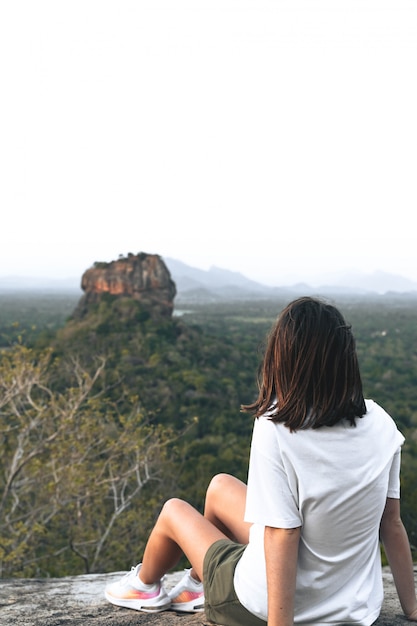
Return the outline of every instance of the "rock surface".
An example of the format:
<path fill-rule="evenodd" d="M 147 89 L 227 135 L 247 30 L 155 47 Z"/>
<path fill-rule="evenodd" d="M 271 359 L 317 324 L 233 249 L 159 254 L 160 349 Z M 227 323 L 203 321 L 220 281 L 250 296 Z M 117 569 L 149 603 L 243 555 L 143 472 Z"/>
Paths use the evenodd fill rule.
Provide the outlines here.
<path fill-rule="evenodd" d="M 119 572 L 110 574 L 99 574 L 51 579 L 24 579 L 0 580 L 0 626 L 64 626 L 68 625 L 99 626 L 205 626 L 209 623 L 204 614 L 177 614 L 171 611 L 155 614 L 144 613 L 113 606 L 104 600 L 103 591 L 107 584 L 119 578 L 123 573 Z M 383 575 L 385 598 L 382 613 L 374 626 L 403 626 L 407 623 L 402 614 L 389 569 L 384 568 Z M 167 589 L 172 588 L 181 577 L 183 572 L 167 575 L 166 584 Z"/>
<path fill-rule="evenodd" d="M 163 315 L 171 315 L 173 310 L 173 303 L 176 292 L 176 287 L 171 277 L 169 270 L 160 256 L 155 254 L 140 253 L 136 255 L 131 254 L 108 263 L 104 262 L 96 262 L 92 268 L 85 271 L 82 277 L 81 286 L 86 295 L 81 298 L 73 317 L 83 317 L 88 311 L 90 305 L 98 302 L 107 294 L 117 297 L 129 297 L 140 302 Z"/>

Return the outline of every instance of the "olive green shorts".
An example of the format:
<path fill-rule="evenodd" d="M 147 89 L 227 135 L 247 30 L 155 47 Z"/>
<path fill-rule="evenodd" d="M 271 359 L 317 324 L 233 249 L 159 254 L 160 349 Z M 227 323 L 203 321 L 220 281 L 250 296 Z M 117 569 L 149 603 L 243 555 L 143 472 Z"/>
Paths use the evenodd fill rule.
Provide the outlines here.
<path fill-rule="evenodd" d="M 266 626 L 266 622 L 251 614 L 239 601 L 235 593 L 233 581 L 235 568 L 246 546 L 235 543 L 227 539 L 221 539 L 212 544 L 205 555 L 203 567 L 203 577 L 205 596 L 205 612 L 208 619 L 214 623 L 226 626 Z"/>

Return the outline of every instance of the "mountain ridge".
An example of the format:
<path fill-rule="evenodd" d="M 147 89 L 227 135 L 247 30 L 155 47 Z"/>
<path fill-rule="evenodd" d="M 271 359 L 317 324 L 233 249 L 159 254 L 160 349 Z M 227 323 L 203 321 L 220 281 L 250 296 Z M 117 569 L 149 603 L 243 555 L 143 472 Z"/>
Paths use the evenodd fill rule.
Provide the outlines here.
<path fill-rule="evenodd" d="M 325 294 L 376 294 L 417 292 L 417 283 L 400 275 L 392 274 L 379 270 L 371 274 L 367 274 L 359 272 L 344 272 L 328 277 L 329 282 L 319 284 L 314 286 L 306 282 L 301 282 L 290 285 L 268 286 L 250 279 L 240 273 L 212 266 L 208 271 L 192 267 L 178 260 L 166 257 L 165 261 L 177 286 L 179 296 L 192 295 L 192 290 L 215 290 L 215 295 L 224 296 L 224 291 L 229 289 L 236 294 L 240 289 L 240 295 L 270 295 L 281 294 L 285 292 L 310 294 L 319 292 Z"/>
<path fill-rule="evenodd" d="M 273 296 L 285 293 L 292 294 L 314 294 L 321 293 L 327 295 L 355 294 L 360 295 L 374 294 L 383 295 L 391 293 L 396 294 L 417 294 L 417 282 L 400 275 L 378 270 L 370 274 L 356 271 L 348 271 L 330 274 L 318 284 L 311 284 L 307 281 L 277 286 L 269 286 L 248 278 L 241 273 L 212 265 L 208 270 L 196 268 L 176 259 L 168 257 L 161 257 L 167 266 L 176 285 L 179 299 L 217 300 Z M 0 276 L 0 291 L 6 292 L 19 291 L 81 291 L 81 277 L 54 278 L 23 276 Z"/>

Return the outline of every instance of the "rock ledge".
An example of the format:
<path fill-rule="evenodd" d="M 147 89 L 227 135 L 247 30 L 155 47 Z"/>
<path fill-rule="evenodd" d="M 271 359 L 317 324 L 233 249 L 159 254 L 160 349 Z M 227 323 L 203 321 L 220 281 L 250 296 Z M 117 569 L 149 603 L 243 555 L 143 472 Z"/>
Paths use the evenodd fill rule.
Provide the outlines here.
<path fill-rule="evenodd" d="M 63 626 L 67 625 L 98 626 L 135 626 L 139 625 L 160 626 L 205 626 L 209 623 L 204 614 L 184 614 L 180 615 L 170 611 L 156 614 L 149 614 L 116 607 L 106 602 L 103 595 L 104 587 L 121 576 L 123 572 L 107 574 L 98 574 L 50 579 L 0 579 L 0 626 Z M 403 618 L 389 568 L 383 568 L 383 575 L 385 598 L 383 609 L 380 617 L 374 626 L 404 626 L 408 622 Z M 166 588 L 172 588 L 182 576 L 183 572 L 177 572 L 166 576 Z"/>

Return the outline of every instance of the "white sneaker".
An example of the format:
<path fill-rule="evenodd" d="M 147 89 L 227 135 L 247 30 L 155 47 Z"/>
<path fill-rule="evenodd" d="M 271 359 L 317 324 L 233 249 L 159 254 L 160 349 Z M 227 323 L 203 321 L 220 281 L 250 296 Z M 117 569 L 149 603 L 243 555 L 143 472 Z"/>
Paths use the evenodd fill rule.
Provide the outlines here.
<path fill-rule="evenodd" d="M 107 586 L 104 594 L 106 599 L 111 603 L 118 606 L 124 607 L 146 612 L 160 612 L 169 609 L 171 604 L 171 600 L 160 581 L 152 585 L 148 585 L 142 582 L 138 575 L 141 565 L 139 564 L 133 568 L 122 579 Z"/>
<path fill-rule="evenodd" d="M 186 568 L 184 575 L 177 585 L 167 593 L 171 601 L 171 609 L 178 612 L 200 612 L 204 611 L 204 594 L 203 583 L 195 581 L 190 574 L 191 570 Z"/>

